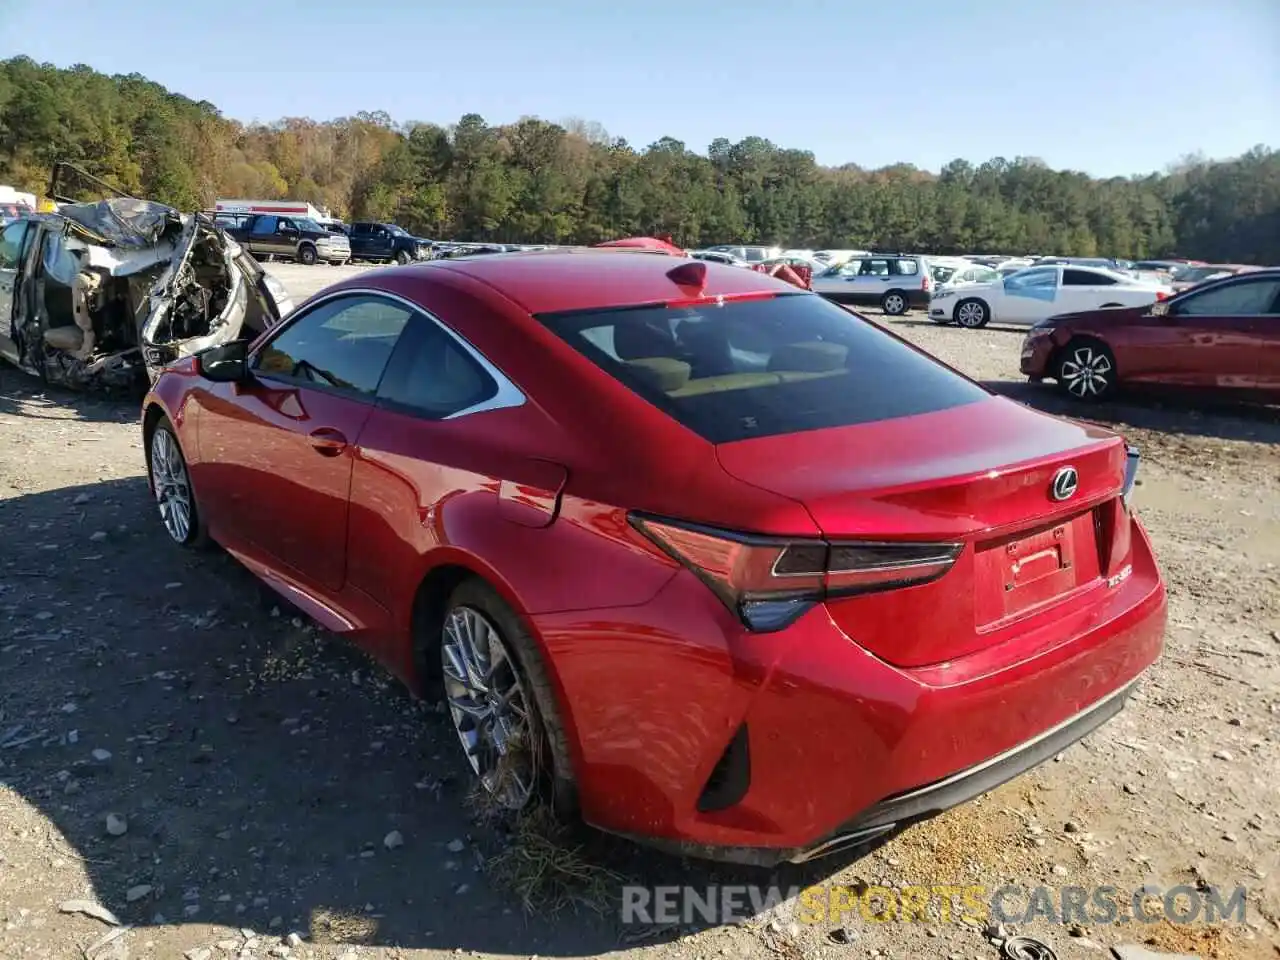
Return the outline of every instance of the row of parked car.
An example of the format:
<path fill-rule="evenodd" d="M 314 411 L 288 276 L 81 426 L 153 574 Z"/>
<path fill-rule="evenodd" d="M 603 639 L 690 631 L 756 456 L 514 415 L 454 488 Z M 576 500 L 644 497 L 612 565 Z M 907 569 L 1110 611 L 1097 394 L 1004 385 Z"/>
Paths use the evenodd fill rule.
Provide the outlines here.
<path fill-rule="evenodd" d="M 771 251 L 753 263 L 737 256 L 744 248 L 692 252 L 701 259 L 718 259 L 726 252 L 739 267 L 768 268 L 771 263 L 785 263 L 811 289 L 836 303 L 879 306 L 888 316 L 900 316 L 915 308 L 926 310 L 934 322 L 975 329 L 996 323 L 1030 328 L 1021 348 L 1020 369 L 1032 381 L 1053 380 L 1069 395 L 1080 400 L 1107 400 L 1123 385 L 1220 392 L 1242 399 L 1275 402 L 1280 396 L 1280 270 L 1247 265 L 1152 260 L 1135 262 L 1097 258 L 940 257 L 860 252 L 833 264 L 828 251 Z"/>

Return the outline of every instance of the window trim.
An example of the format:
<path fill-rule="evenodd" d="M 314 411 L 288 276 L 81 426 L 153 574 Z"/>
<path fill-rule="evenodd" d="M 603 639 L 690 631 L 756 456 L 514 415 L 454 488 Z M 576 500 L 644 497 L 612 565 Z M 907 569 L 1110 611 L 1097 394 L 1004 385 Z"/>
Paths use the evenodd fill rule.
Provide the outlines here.
<path fill-rule="evenodd" d="M 251 371 L 257 357 L 272 341 L 325 303 L 351 296 L 370 296 L 390 301 L 409 310 L 411 315 L 384 368 L 377 387 L 372 394 L 359 394 L 312 381 L 301 382 L 279 376 L 262 378 L 308 389 L 316 389 L 397 412 L 429 422 L 441 422 L 477 413 L 523 406 L 527 397 L 514 382 L 467 340 L 436 316 L 418 304 L 402 296 L 374 288 L 356 287 L 336 290 L 313 298 L 275 327 L 271 328 L 266 336 L 255 344 L 248 357 Z M 414 313 L 441 329 L 497 383 L 497 390 L 492 397 L 441 418 L 428 416 L 427 412 L 392 401 L 385 401 L 379 394 L 382 381 L 401 347 L 402 338 L 410 332 Z"/>

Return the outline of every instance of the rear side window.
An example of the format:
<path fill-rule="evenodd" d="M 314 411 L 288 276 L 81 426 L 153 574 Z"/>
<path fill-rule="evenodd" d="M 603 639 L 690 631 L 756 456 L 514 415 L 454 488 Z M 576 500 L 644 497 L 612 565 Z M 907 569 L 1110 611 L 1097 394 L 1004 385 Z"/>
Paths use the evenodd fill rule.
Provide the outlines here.
<path fill-rule="evenodd" d="M 919 265 L 917 261 L 912 259 L 900 259 L 892 262 L 894 267 L 893 274 L 903 276 L 914 276 L 919 274 Z"/>
<path fill-rule="evenodd" d="M 540 316 L 540 321 L 611 375 L 711 443 L 716 443 L 879 421 L 937 411 L 987 398 L 987 392 L 876 327 L 817 296 L 802 294 L 687 308 L 649 307 Z"/>
<path fill-rule="evenodd" d="M 1116 279 L 1095 271 L 1072 269 L 1068 268 L 1063 270 L 1063 286 L 1090 286 L 1115 285 Z"/>
<path fill-rule="evenodd" d="M 260 216 L 253 222 L 252 233 L 257 234 L 267 234 L 276 232 L 278 219 L 274 216 L 265 216 Z"/>

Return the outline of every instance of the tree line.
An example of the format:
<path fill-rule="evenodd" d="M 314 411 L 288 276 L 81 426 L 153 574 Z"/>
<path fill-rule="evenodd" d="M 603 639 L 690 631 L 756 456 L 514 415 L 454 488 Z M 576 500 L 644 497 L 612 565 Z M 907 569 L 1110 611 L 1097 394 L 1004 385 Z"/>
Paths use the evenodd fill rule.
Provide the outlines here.
<path fill-rule="evenodd" d="M 0 182 L 41 194 L 54 160 L 69 160 L 130 192 L 184 209 L 209 208 L 216 196 L 306 200 L 349 219 L 393 220 L 418 235 L 461 240 L 538 243 L 589 243 L 630 235 L 668 234 L 687 248 L 723 242 L 777 243 L 785 246 L 896 249 L 941 253 L 997 252 L 1140 258 L 1181 255 L 1218 262 L 1280 263 L 1280 152 L 1261 145 L 1231 161 L 1189 158 L 1159 174 L 1098 179 L 1076 171 L 1052 170 L 1037 158 L 954 160 L 936 174 L 905 163 L 879 169 L 820 166 L 808 150 L 782 148 L 761 137 L 714 140 L 703 155 L 668 137 L 639 150 L 592 122 L 553 123 L 532 116 L 498 127 L 471 113 L 449 127 L 423 122 L 398 124 L 381 111 L 327 121 L 290 117 L 271 124 L 242 124 L 223 117 L 214 104 L 183 97 L 138 74 L 108 76 L 82 65 L 64 69 L 18 57 L 0 62 Z"/>

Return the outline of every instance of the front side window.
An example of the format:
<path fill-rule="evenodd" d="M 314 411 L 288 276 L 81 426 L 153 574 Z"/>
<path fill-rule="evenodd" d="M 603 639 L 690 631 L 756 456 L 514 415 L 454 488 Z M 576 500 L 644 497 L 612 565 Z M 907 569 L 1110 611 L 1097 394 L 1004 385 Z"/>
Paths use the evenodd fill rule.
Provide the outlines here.
<path fill-rule="evenodd" d="M 6 226 L 0 236 L 0 268 L 7 269 L 16 269 L 19 263 L 22 247 L 28 226 L 27 221 L 17 221 Z"/>
<path fill-rule="evenodd" d="M 303 383 L 355 395 L 372 397 L 376 392 L 393 350 L 411 315 L 410 309 L 398 303 L 372 295 L 353 295 L 323 302 L 288 325 L 256 354 L 252 363 L 255 372 L 263 377 Z"/>
<path fill-rule="evenodd" d="M 283 234 L 298 231 L 292 220 L 285 218 L 279 218 L 277 229 L 277 233 Z"/>
<path fill-rule="evenodd" d="M 889 261 L 886 259 L 870 259 L 862 262 L 861 276 L 873 276 L 880 277 L 889 275 Z"/>
<path fill-rule="evenodd" d="M 1277 308 L 1277 297 L 1280 293 L 1280 280 L 1270 279 L 1259 279 L 1225 284 L 1216 288 L 1197 293 L 1177 302 L 1172 312 L 1178 316 L 1252 316 L 1275 313 Z"/>
<path fill-rule="evenodd" d="M 815 295 L 787 294 L 764 300 L 730 301 L 720 306 L 676 308 L 652 307 L 543 315 L 538 320 L 616 379 L 712 444 L 877 421 L 947 409 L 987 398 L 986 391 L 865 321 Z"/>

